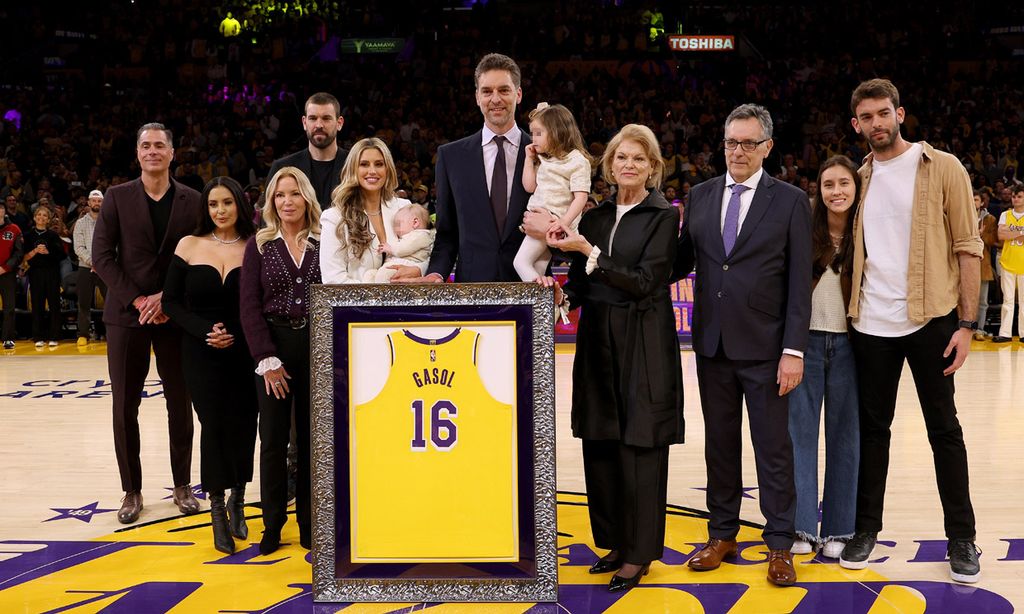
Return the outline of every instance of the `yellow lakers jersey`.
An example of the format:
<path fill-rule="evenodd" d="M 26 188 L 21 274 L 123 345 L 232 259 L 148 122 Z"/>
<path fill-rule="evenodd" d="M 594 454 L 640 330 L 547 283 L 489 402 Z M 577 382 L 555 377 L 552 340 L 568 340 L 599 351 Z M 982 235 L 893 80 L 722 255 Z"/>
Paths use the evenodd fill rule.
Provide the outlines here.
<path fill-rule="evenodd" d="M 352 562 L 505 562 L 518 560 L 517 468 L 515 411 L 512 405 L 498 402 L 487 391 L 476 368 L 481 334 L 448 325 L 436 339 L 422 338 L 404 329 L 387 334 L 391 357 L 390 371 L 382 391 L 372 400 L 357 406 L 350 402 L 350 486 Z"/>
<path fill-rule="evenodd" d="M 1001 267 L 1007 271 L 1016 275 L 1024 275 L 1024 239 L 1015 239 L 1003 241 L 1000 261 Z M 1018 216 L 1013 209 L 1007 209 L 1004 214 L 1005 216 L 1005 222 L 1010 231 L 1017 231 L 1024 230 L 1024 214 Z"/>

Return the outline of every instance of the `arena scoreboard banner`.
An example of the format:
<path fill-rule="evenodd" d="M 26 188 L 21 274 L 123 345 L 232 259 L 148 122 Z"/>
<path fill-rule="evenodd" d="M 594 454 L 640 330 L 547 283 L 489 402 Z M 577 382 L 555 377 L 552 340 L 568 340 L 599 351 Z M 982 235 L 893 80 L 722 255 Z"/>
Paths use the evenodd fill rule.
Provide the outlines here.
<path fill-rule="evenodd" d="M 735 38 L 733 35 L 699 35 L 677 34 L 668 36 L 669 48 L 673 51 L 734 51 L 736 47 Z"/>
<path fill-rule="evenodd" d="M 311 309 L 311 422 L 313 529 L 313 599 L 326 602 L 557 601 L 554 382 L 554 317 L 552 289 L 532 284 L 471 284 L 312 286 Z"/>

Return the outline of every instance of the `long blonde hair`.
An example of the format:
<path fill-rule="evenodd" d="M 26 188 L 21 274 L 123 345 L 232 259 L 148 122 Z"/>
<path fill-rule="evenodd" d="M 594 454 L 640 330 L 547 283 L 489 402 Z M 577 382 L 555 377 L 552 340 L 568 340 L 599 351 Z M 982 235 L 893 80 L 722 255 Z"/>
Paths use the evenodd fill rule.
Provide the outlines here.
<path fill-rule="evenodd" d="M 379 138 L 372 137 L 360 140 L 352 147 L 341 172 L 340 183 L 332 192 L 332 206 L 337 208 L 341 216 L 341 220 L 336 229 L 337 237 L 343 246 L 349 248 L 353 257 L 358 259 L 370 246 L 374 237 L 369 221 L 362 204 L 361 189 L 357 173 L 362 154 L 369 149 L 376 149 L 382 154 L 387 171 L 387 176 L 380 192 L 382 204 L 393 199 L 398 185 L 397 171 L 391 154 L 386 144 Z"/>
<path fill-rule="evenodd" d="M 258 251 L 262 254 L 265 244 L 273 240 L 281 229 L 281 222 L 274 203 L 274 197 L 279 181 L 284 177 L 292 177 L 296 182 L 300 192 L 306 204 L 303 229 L 299 232 L 298 237 L 300 244 L 304 243 L 309 250 L 308 238 L 311 234 L 319 237 L 321 209 L 317 199 L 315 191 L 306 175 L 299 168 L 289 166 L 279 169 L 269 181 L 265 193 L 265 200 L 262 210 L 262 216 L 265 226 L 257 232 L 255 238 Z"/>

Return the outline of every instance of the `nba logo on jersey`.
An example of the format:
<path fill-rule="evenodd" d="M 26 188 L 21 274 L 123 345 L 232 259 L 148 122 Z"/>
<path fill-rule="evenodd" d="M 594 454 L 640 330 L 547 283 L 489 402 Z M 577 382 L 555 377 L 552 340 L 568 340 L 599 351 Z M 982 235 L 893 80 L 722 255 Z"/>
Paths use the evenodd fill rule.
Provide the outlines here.
<path fill-rule="evenodd" d="M 391 357 L 385 382 L 371 399 L 360 404 L 352 399 L 366 398 L 366 378 L 350 375 L 349 431 L 352 562 L 513 562 L 519 560 L 515 405 L 496 401 L 480 376 L 479 349 L 489 331 L 486 326 L 473 326 L 483 333 L 452 323 L 427 323 L 350 325 L 350 340 L 362 330 L 377 331 L 373 343 L 385 346 L 384 355 Z M 515 378 L 515 355 L 510 350 L 509 377 Z M 431 331 L 429 336 L 416 335 L 408 329 Z"/>

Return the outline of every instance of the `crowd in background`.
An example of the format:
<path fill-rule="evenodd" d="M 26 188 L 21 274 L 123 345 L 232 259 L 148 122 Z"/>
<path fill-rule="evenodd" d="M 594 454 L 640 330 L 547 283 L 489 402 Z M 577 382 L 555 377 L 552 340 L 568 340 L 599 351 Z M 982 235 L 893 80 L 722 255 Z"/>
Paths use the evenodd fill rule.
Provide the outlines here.
<path fill-rule="evenodd" d="M 756 102 L 768 108 L 775 120 L 775 147 L 765 166 L 769 172 L 808 191 L 813 200 L 818 166 L 835 153 L 859 160 L 868 152 L 849 124 L 848 92 L 862 79 L 880 75 L 897 79 L 909 105 L 902 133 L 910 141 L 924 140 L 961 158 L 989 211 L 997 216 L 1007 208 L 1018 177 L 1024 107 L 1013 49 L 1024 44 L 997 29 L 1024 23 L 1024 8 L 983 9 L 973 3 L 941 3 L 919 12 L 903 6 L 750 6 L 726 10 L 698 5 L 670 7 L 651 2 L 565 0 L 553 3 L 424 3 L 407 11 L 391 11 L 387 2 L 302 4 L 302 11 L 263 10 L 259 27 L 244 28 L 240 36 L 223 37 L 217 27 L 230 7 L 191 1 L 174 11 L 142 1 L 113 10 L 83 8 L 70 20 L 36 6 L 0 7 L 5 23 L 14 24 L 1 44 L 6 60 L 0 95 L 0 197 L 12 221 L 28 231 L 38 206 L 52 210 L 50 225 L 67 246 L 62 279 L 77 265 L 71 234 L 90 194 L 139 175 L 134 152 L 135 127 L 159 120 L 175 131 L 174 177 L 198 190 L 214 176 L 233 176 L 256 201 L 273 160 L 307 145 L 300 120 L 304 99 L 314 91 L 331 91 L 341 100 L 344 125 L 338 136 L 344 149 L 363 137 L 377 136 L 394 152 L 400 188 L 409 199 L 430 206 L 434 192 L 434 164 L 438 146 L 478 128 L 479 112 L 471 105 L 473 64 L 482 53 L 498 49 L 515 57 L 524 70 L 521 121 L 539 102 L 560 103 L 572 110 L 593 155 L 626 123 L 649 125 L 660 142 L 666 166 L 665 196 L 684 207 L 691 186 L 725 171 L 721 144 L 724 115 L 739 102 Z M 734 34 L 736 51 L 687 54 L 668 50 L 665 33 Z M 373 36 L 405 38 L 404 47 L 391 54 L 347 54 L 342 39 Z M 591 186 L 597 201 L 610 197 L 610 186 L 596 177 Z M 850 34 L 839 42 L 833 25 L 842 23 Z M 25 308 L 24 284 L 20 285 L 16 304 Z M 664 24 L 665 32 L 651 37 L 654 23 Z"/>

